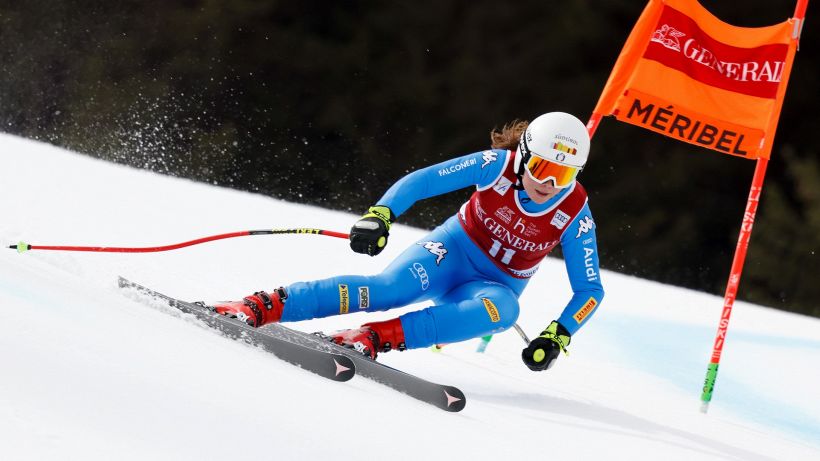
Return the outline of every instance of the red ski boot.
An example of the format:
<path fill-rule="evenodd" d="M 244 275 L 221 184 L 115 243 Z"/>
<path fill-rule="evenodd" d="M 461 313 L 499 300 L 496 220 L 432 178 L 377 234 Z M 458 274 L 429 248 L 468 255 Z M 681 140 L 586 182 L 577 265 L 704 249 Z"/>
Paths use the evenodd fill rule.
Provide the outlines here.
<path fill-rule="evenodd" d="M 330 340 L 345 347 L 353 349 L 375 360 L 378 352 L 385 352 L 396 349 L 402 351 L 406 349 L 405 341 L 402 327 L 399 317 L 388 321 L 367 323 L 357 329 L 345 330 L 329 335 Z"/>
<path fill-rule="evenodd" d="M 274 322 L 278 322 L 281 318 L 285 302 L 287 295 L 284 289 L 280 287 L 269 294 L 263 291 L 260 291 L 246 297 L 242 301 L 222 302 L 213 306 L 217 313 L 242 320 L 252 326 L 257 327 Z"/>

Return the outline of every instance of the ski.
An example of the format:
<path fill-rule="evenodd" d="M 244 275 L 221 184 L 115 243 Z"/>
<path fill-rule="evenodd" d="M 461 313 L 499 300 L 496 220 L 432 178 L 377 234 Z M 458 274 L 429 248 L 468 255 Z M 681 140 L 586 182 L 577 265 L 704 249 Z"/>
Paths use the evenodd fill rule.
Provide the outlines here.
<path fill-rule="evenodd" d="M 204 304 L 181 301 L 150 289 L 120 277 L 119 282 L 120 287 L 131 287 L 151 296 L 161 299 L 184 312 L 192 313 L 209 325 L 219 329 L 224 325 L 231 325 L 231 329 L 241 329 L 239 334 L 227 334 L 232 337 L 254 338 L 258 344 L 285 360 L 330 378 L 327 367 L 321 369 L 326 372 L 315 371 L 301 362 L 299 357 L 291 357 L 285 350 L 312 351 L 324 357 L 331 356 L 335 358 L 335 362 L 356 371 L 355 375 L 364 377 L 389 387 L 416 399 L 450 412 L 462 411 L 466 405 L 466 397 L 461 390 L 453 386 L 435 383 L 380 363 L 356 352 L 333 343 L 317 335 L 294 330 L 277 323 L 266 325 L 260 328 L 253 328 L 243 322 L 220 315 Z M 341 381 L 351 378 L 355 373 L 351 371 L 345 379 L 335 379 Z M 348 360 L 342 364 L 339 357 Z"/>
<path fill-rule="evenodd" d="M 239 320 L 220 315 L 203 304 L 187 302 L 176 299 L 123 278 L 119 277 L 118 282 L 119 288 L 131 288 L 152 298 L 161 300 L 184 313 L 191 314 L 210 327 L 221 332 L 226 336 L 232 339 L 240 339 L 262 348 L 282 360 L 329 379 L 336 381 L 348 381 L 356 374 L 356 368 L 353 360 L 342 354 L 322 350 L 312 347 L 298 344 L 276 336 L 267 330 L 254 328 Z"/>
<path fill-rule="evenodd" d="M 289 334 L 299 338 L 305 344 L 310 343 L 325 350 L 342 354 L 348 357 L 355 363 L 357 376 L 362 376 L 387 386 L 416 399 L 427 403 L 449 412 L 458 412 L 464 409 L 466 405 L 466 396 L 460 389 L 454 386 L 435 383 L 376 361 L 353 350 L 345 348 L 316 335 L 293 330 L 289 330 Z"/>

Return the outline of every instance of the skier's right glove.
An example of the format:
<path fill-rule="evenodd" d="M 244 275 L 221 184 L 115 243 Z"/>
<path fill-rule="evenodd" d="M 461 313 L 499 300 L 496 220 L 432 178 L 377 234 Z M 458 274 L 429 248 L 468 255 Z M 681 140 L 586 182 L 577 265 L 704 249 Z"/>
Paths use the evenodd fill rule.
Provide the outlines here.
<path fill-rule="evenodd" d="M 350 232 L 350 245 L 352 250 L 358 253 L 367 254 L 371 256 L 375 256 L 383 250 L 387 243 L 389 232 L 392 222 L 395 218 L 391 210 L 385 206 L 377 205 L 369 208 L 368 212 L 359 220 L 354 224 Z"/>
<path fill-rule="evenodd" d="M 522 359 L 527 366 L 533 371 L 543 371 L 548 369 L 553 366 L 561 351 L 568 355 L 566 348 L 570 342 L 571 336 L 567 330 L 557 321 L 553 321 L 541 334 L 540 336 L 531 341 L 527 348 L 522 350 Z"/>

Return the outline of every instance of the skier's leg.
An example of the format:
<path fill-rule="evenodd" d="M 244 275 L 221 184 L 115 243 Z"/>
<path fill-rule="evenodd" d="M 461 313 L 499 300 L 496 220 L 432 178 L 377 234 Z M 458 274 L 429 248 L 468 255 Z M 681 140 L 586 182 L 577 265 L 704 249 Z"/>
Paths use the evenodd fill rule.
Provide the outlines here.
<path fill-rule="evenodd" d="M 288 296 L 281 319 L 282 322 L 303 320 L 364 311 L 380 311 L 403 306 L 424 300 L 440 297 L 470 277 L 469 262 L 452 244 L 448 233 L 439 227 L 417 243 L 410 246 L 379 274 L 366 276 L 358 275 L 343 275 L 320 280 L 294 283 L 285 288 Z"/>
<path fill-rule="evenodd" d="M 424 347 L 439 343 L 452 343 L 503 331 L 511 327 L 518 317 L 519 306 L 516 294 L 509 288 L 499 283 L 487 281 L 471 281 L 463 284 L 440 298 L 440 304 L 385 321 L 368 323 L 357 329 L 347 330 L 331 335 L 332 339 L 338 343 L 355 349 L 375 359 L 377 352 L 385 352 L 392 349 L 404 349 Z"/>
<path fill-rule="evenodd" d="M 422 310 L 409 313 L 400 317 L 407 349 L 425 347 L 435 344 L 458 342 L 503 331 L 513 326 L 519 315 L 519 305 L 517 297 L 511 289 L 499 283 L 487 281 L 476 281 L 463 284 L 439 299 L 439 304 Z"/>

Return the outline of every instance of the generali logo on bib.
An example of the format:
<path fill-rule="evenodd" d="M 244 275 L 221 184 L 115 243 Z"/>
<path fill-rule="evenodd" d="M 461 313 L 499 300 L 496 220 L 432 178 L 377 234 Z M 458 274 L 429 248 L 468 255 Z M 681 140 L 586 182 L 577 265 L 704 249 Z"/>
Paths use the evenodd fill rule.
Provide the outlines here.
<path fill-rule="evenodd" d="M 743 94 L 765 98 L 775 98 L 785 64 L 788 48 L 786 44 L 772 44 L 751 48 L 743 48 L 725 44 L 714 39 L 701 29 L 692 19 L 676 10 L 665 5 L 643 57 L 655 61 L 684 73 L 690 77 L 708 85 Z"/>

